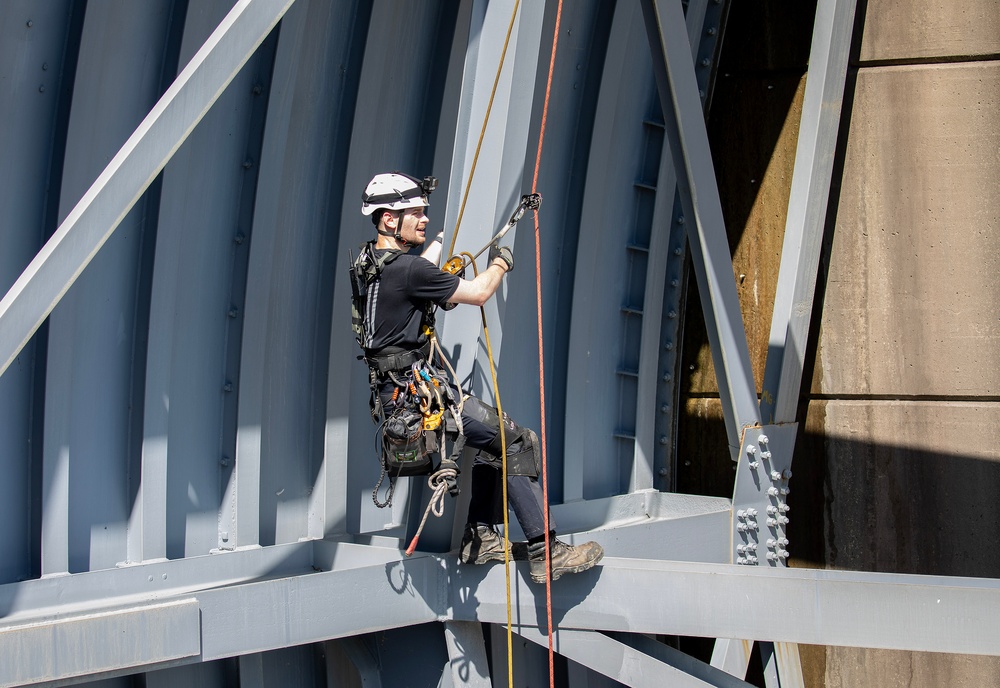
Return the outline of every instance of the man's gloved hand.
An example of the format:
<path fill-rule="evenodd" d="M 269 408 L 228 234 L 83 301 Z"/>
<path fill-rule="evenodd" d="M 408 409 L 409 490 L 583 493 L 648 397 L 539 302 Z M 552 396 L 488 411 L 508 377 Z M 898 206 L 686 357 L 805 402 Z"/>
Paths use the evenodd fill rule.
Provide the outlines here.
<path fill-rule="evenodd" d="M 492 264 L 495 259 L 500 258 L 506 265 L 506 271 L 509 272 L 513 270 L 514 265 L 514 261 L 511 249 L 505 246 L 502 247 L 495 243 L 491 245 L 489 253 L 489 263 Z"/>
<path fill-rule="evenodd" d="M 448 459 L 443 459 L 439 467 L 439 471 L 447 469 L 451 469 L 455 473 L 446 473 L 439 478 L 446 485 L 450 495 L 457 497 L 460 491 L 459 486 L 459 477 L 460 471 L 458 466 L 455 462 Z"/>

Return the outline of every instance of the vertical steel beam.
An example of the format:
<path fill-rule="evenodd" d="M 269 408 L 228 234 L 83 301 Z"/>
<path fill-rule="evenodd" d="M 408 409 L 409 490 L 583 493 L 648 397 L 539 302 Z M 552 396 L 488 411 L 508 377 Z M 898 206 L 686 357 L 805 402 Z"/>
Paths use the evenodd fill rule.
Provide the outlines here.
<path fill-rule="evenodd" d="M 803 362 L 813 303 L 818 265 L 828 205 L 856 5 L 856 0 L 820 0 L 817 6 L 791 190 L 761 398 L 761 414 L 767 423 L 794 422 L 803 370 Z"/>
<path fill-rule="evenodd" d="M 474 4 L 457 129 L 452 158 L 444 225 L 447 234 L 446 249 L 450 243 L 461 205 L 465 203 L 456 251 L 482 246 L 508 218 L 530 180 L 531 168 L 529 134 L 533 100 L 532 94 L 540 52 L 544 4 L 523 2 L 518 5 L 508 44 L 505 40 L 515 6 L 515 0 Z M 443 344 L 458 355 L 452 357 L 459 379 L 472 381 L 472 390 L 486 400 L 493 395 L 485 344 L 481 341 L 482 326 L 480 313 L 474 308 L 461 308 L 439 315 Z M 502 348 L 507 284 L 485 306 L 495 363 L 499 362 Z M 518 231 L 515 227 L 504 239 L 504 244 L 514 247 Z M 481 148 L 477 144 L 488 111 L 489 117 Z M 530 213 L 520 225 L 523 231 L 531 231 Z M 534 321 L 534 312 L 516 316 Z M 466 198 L 466 186 L 474 173 Z M 497 69 L 503 67 L 497 82 Z M 478 147 L 478 158 L 472 170 Z"/>
<path fill-rule="evenodd" d="M 110 239 L 90 270 L 84 273 L 49 318 L 43 441 L 43 481 L 57 488 L 50 494 L 42 491 L 42 515 L 46 536 L 41 543 L 44 573 L 105 568 L 127 559 L 126 529 L 133 493 L 137 451 L 129 443 L 134 372 L 143 368 L 143 355 L 133 360 L 137 345 L 136 332 L 143 308 L 136 289 L 144 237 L 155 233 L 155 220 L 150 223 L 145 200 L 120 220 L 123 230 Z M 167 33 L 163 28 L 171 12 L 169 2 L 160 0 L 123 7 L 90 4 L 83 20 L 64 155 L 61 187 L 52 192 L 59 198 L 59 217 L 65 216 L 159 97 Z M 60 485 L 60 475 L 70 478 L 67 486 Z"/>
<path fill-rule="evenodd" d="M 5 370 L 160 171 L 294 0 L 239 0 L 229 13 L 85 194 L 0 302 L 0 374 Z"/>
<path fill-rule="evenodd" d="M 448 651 L 452 684 L 456 686 L 468 686 L 472 688 L 488 688 L 492 685 L 490 677 L 482 625 L 478 622 L 460 621 L 444 621 L 445 638 Z"/>
<path fill-rule="evenodd" d="M 689 241 L 717 376 L 729 443 L 734 459 L 739 447 L 742 428 L 760 423 L 758 403 L 743 323 L 732 270 L 732 263 L 712 161 L 705 122 L 680 0 L 643 0 L 642 5 L 653 62 L 653 68 L 665 121 L 666 131 L 678 178 L 678 188 L 687 223 Z"/>
<path fill-rule="evenodd" d="M 67 3 L 38 3 L 33 0 L 8 1 L 0 4 L 0 123 L 0 159 L 4 169 L 0 191 L 0 292 L 9 289 L 43 243 L 46 220 L 46 189 L 59 186 L 59 166 L 53 163 L 62 157 L 53 132 L 63 124 L 59 96 L 73 72 L 62 68 L 65 54 L 72 49 L 67 38 L 71 24 Z M 31 550 L 32 532 L 32 501 L 31 474 L 33 445 L 38 448 L 32 437 L 32 390 L 36 372 L 34 343 L 24 350 L 17 364 L 0 377 L 0 499 L 0 582 L 4 583 L 32 576 Z"/>

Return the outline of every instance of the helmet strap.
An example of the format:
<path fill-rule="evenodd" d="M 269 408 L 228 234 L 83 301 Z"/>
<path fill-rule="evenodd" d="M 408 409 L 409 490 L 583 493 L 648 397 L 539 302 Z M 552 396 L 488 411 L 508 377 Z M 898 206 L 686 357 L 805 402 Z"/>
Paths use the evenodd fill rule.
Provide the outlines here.
<path fill-rule="evenodd" d="M 383 236 L 392 237 L 405 248 L 409 246 L 409 242 L 402 238 L 400 231 L 404 212 L 405 214 L 405 209 L 397 211 L 388 211 L 391 212 L 397 212 L 399 213 L 396 219 L 396 227 L 394 232 L 377 228 L 377 233 Z"/>

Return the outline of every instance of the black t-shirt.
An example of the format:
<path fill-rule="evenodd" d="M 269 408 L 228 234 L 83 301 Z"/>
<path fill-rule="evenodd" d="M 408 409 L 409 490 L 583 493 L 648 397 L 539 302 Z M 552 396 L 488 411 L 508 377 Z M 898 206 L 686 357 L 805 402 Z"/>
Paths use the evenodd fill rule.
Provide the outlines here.
<path fill-rule="evenodd" d="M 429 261 L 417 255 L 402 254 L 384 266 L 379 279 L 369 287 L 365 316 L 366 331 L 365 349 L 376 352 L 388 347 L 398 347 L 405 350 L 417 349 L 428 340 L 421 332 L 420 326 L 425 306 L 428 302 L 443 306 L 458 288 L 459 277 L 443 271 Z M 380 258 L 388 250 L 375 250 L 375 255 Z"/>

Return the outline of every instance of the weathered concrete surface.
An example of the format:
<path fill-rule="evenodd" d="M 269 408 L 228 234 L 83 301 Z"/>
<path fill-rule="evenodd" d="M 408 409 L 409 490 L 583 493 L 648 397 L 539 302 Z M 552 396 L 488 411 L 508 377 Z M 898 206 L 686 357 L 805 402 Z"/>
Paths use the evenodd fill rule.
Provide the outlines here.
<path fill-rule="evenodd" d="M 810 403 L 805 432 L 824 437 L 824 499 L 825 545 L 825 561 L 829 566 L 856 570 L 1000 578 L 1000 561 L 995 550 L 995 524 L 1000 523 L 1000 451 L 1000 405 L 975 402 L 940 402 L 849 400 L 815 400 Z M 804 454 L 802 463 L 818 459 Z"/>
<path fill-rule="evenodd" d="M 1000 5 L 994 0 L 973 0 L 959 1 L 937 0 L 868 0 L 860 55 L 861 61 L 888 60 L 905 60 L 992 55 L 1000 54 Z"/>
<path fill-rule="evenodd" d="M 858 77 L 822 322 L 821 351 L 822 378 L 812 392 L 827 394 L 996 396 L 1000 390 L 1000 296 L 996 275 L 1000 265 L 1000 115 L 1000 62 L 973 62 L 948 65 L 863 69 Z"/>

